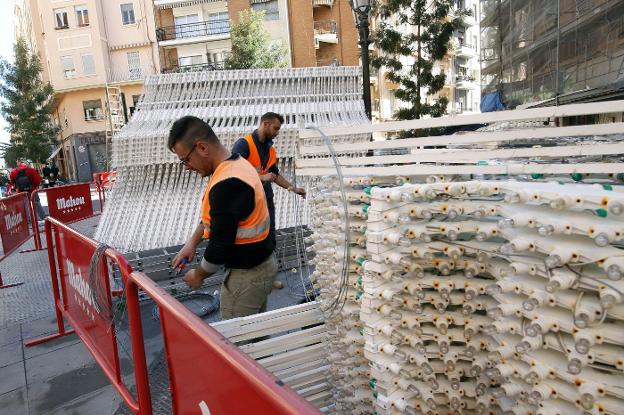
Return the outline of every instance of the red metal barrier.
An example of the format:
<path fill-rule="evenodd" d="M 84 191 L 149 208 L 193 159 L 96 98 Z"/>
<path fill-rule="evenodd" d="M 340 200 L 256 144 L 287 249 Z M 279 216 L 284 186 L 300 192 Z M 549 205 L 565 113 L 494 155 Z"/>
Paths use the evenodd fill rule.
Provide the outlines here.
<path fill-rule="evenodd" d="M 116 174 L 115 170 L 110 172 L 102 172 L 93 174 L 93 182 L 98 193 L 100 204 L 100 210 L 103 210 L 104 203 L 106 199 L 106 191 L 112 187 L 116 180 Z"/>
<path fill-rule="evenodd" d="M 36 190 L 30 197 L 29 203 L 31 214 L 35 220 L 33 223 L 37 223 L 33 196 L 35 192 L 40 193 L 46 193 L 46 196 L 48 204 L 49 216 L 58 220 L 63 223 L 70 223 L 94 216 L 93 206 L 91 198 L 90 183 L 80 183 L 69 185 Z M 35 250 L 42 250 L 40 234 L 38 225 L 33 227 L 35 242 Z"/>
<path fill-rule="evenodd" d="M 140 288 L 158 304 L 168 366 L 170 390 L 172 395 L 173 413 L 177 415 L 196 414 L 237 414 L 252 413 L 256 415 L 307 414 L 320 414 L 318 410 L 232 344 L 224 337 L 181 304 L 143 273 L 132 272 L 126 286 L 128 304 L 137 303 L 138 288 Z"/>
<path fill-rule="evenodd" d="M 17 249 L 30 238 L 30 233 L 28 227 L 26 204 L 26 193 L 19 193 L 14 195 L 0 200 L 0 235 L 2 240 L 3 254 L 1 261 Z M 23 284 L 23 282 L 4 285 L 0 272 L 0 289 L 7 288 Z"/>
<path fill-rule="evenodd" d="M 115 328 L 101 317 L 101 311 L 97 303 L 93 301 L 92 292 L 96 289 L 89 284 L 89 264 L 98 244 L 94 241 L 73 230 L 54 218 L 47 218 L 45 224 L 45 229 L 58 330 L 55 334 L 26 342 L 27 348 L 75 332 L 80 338 L 124 400 L 128 407 L 136 414 L 151 414 L 151 403 L 138 300 L 128 304 L 128 316 L 132 341 L 132 348 L 137 395 L 136 400 L 122 381 Z M 104 253 L 105 258 L 117 264 L 121 272 L 122 278 L 126 282 L 132 270 L 125 258 L 118 252 L 109 248 Z M 107 307 L 112 306 L 107 263 L 102 260 L 101 284 Z M 63 319 L 69 322 L 74 330 L 66 330 Z"/>
<path fill-rule="evenodd" d="M 251 413 L 258 415 L 304 415 L 321 414 L 318 410 L 232 344 L 224 337 L 191 312 L 144 274 L 132 271 L 126 259 L 114 249 L 106 249 L 104 257 L 118 265 L 125 286 L 130 339 L 131 339 L 137 394 L 136 400 L 122 382 L 114 327 L 101 318 L 98 305 L 91 300 L 92 287 L 88 278 L 89 264 L 98 244 L 55 219 L 47 218 L 45 228 L 58 333 L 27 342 L 26 346 L 32 346 L 75 332 L 80 338 L 134 414 L 151 415 L 152 411 L 138 293 L 139 288 L 153 299 L 158 306 L 167 360 L 173 415 L 200 414 L 228 414 Z M 108 268 L 103 261 L 101 286 L 105 289 L 106 305 L 111 306 L 112 302 L 107 272 Z M 66 330 L 63 319 L 70 323 L 74 330 Z"/>

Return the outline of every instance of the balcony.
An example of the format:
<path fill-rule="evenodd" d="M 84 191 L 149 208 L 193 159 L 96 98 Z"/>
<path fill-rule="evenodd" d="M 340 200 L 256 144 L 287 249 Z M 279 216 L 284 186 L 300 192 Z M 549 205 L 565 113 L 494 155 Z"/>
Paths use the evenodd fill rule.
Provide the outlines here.
<path fill-rule="evenodd" d="M 174 65 L 166 67 L 161 70 L 162 73 L 173 73 L 196 72 L 206 71 L 223 70 L 224 68 L 224 62 L 216 62 L 214 63 L 205 63 L 190 65 Z"/>
<path fill-rule="evenodd" d="M 473 75 L 461 74 L 460 74 L 455 77 L 455 84 L 456 88 L 461 89 L 472 89 L 476 87 L 475 83 L 476 79 Z"/>
<path fill-rule="evenodd" d="M 326 6 L 331 8 L 333 6 L 334 2 L 334 0 L 312 0 L 312 3 L 313 7 L 321 7 Z"/>
<path fill-rule="evenodd" d="M 327 66 L 340 66 L 340 63 L 338 59 L 336 58 L 331 58 L 329 59 L 319 59 L 318 58 L 316 67 Z"/>
<path fill-rule="evenodd" d="M 463 42 L 460 41 L 458 46 L 456 50 L 456 55 L 459 56 L 469 57 L 473 57 L 477 56 L 476 45 L 474 45 Z"/>
<path fill-rule="evenodd" d="M 151 75 L 157 73 L 153 67 L 142 66 L 135 68 L 111 68 L 111 69 L 108 75 L 108 83 L 114 84 L 123 83 L 139 83 L 143 81 L 147 75 Z"/>
<path fill-rule="evenodd" d="M 337 26 L 336 21 L 332 20 L 324 20 L 320 21 L 314 21 L 314 37 L 317 42 L 321 42 L 337 44 L 338 43 L 337 32 Z"/>
<path fill-rule="evenodd" d="M 229 38 L 230 30 L 230 23 L 228 19 L 207 21 L 163 27 L 156 30 L 157 39 L 161 46 L 173 46 L 183 44 L 197 43 L 214 40 L 219 40 Z"/>

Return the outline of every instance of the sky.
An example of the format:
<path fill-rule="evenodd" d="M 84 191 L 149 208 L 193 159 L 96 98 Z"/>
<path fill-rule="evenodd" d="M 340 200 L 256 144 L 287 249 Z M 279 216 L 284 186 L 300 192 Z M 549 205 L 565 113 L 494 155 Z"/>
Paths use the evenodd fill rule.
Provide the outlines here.
<path fill-rule="evenodd" d="M 14 0 L 0 0 L 0 56 L 5 59 L 12 60 L 12 51 L 14 40 Z M 9 135 L 6 129 L 6 123 L 0 114 L 0 142 L 9 142 Z"/>

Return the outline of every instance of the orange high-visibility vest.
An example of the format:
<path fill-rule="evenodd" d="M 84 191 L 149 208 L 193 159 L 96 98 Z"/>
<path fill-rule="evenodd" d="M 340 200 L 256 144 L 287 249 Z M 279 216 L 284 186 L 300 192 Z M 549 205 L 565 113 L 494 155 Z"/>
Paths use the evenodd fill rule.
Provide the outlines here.
<path fill-rule="evenodd" d="M 250 134 L 245 136 L 245 140 L 247 141 L 249 149 L 249 155 L 248 160 L 258 173 L 258 175 L 261 175 L 269 173 L 268 168 L 274 165 L 277 161 L 277 155 L 275 149 L 271 146 L 269 149 L 269 157 L 266 166 L 263 167 L 261 164 L 261 159 L 257 148 L 252 135 Z"/>
<path fill-rule="evenodd" d="M 209 181 L 202 201 L 201 218 L 205 228 L 203 236 L 206 239 L 210 238 L 210 225 L 211 221 L 210 212 L 210 203 L 209 194 L 212 188 L 218 183 L 229 178 L 236 178 L 241 180 L 253 188 L 254 192 L 255 207 L 251 214 L 243 220 L 239 221 L 235 244 L 247 244 L 262 241 L 268 236 L 270 228 L 270 219 L 264 189 L 257 173 L 251 165 L 246 159 L 240 157 L 234 160 L 227 160 L 222 162 L 213 173 Z"/>

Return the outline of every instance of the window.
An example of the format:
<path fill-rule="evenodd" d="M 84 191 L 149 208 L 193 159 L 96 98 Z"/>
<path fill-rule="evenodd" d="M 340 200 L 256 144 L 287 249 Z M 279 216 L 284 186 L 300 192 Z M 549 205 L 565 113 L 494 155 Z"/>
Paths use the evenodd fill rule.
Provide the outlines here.
<path fill-rule="evenodd" d="M 72 56 L 64 56 L 66 57 L 61 57 L 61 64 L 63 72 L 64 78 L 67 79 L 73 78 L 76 74 L 76 73 Z"/>
<path fill-rule="evenodd" d="M 199 22 L 199 14 L 192 14 L 194 15 L 175 16 L 175 26 L 176 38 L 184 38 L 205 35 L 202 30 L 202 26 Z"/>
<path fill-rule="evenodd" d="M 197 65 L 200 65 L 205 63 L 203 55 L 193 55 L 195 56 L 180 57 L 179 60 L 179 66 L 181 67 Z"/>
<path fill-rule="evenodd" d="M 98 100 L 93 100 L 83 101 L 84 118 L 88 121 L 93 120 L 100 120 L 103 118 L 101 100 L 97 99 Z"/>
<path fill-rule="evenodd" d="M 230 32 L 230 27 L 229 16 L 228 12 L 221 12 L 219 13 L 212 13 L 208 15 L 208 26 L 207 31 L 208 31 L 207 35 L 214 34 L 221 34 Z"/>
<path fill-rule="evenodd" d="M 140 95 L 132 95 L 132 106 L 129 108 L 130 114 L 131 117 L 136 111 L 137 110 L 136 107 L 139 101 L 140 97 Z"/>
<path fill-rule="evenodd" d="M 265 15 L 264 20 L 270 21 L 271 20 L 278 20 L 279 16 L 278 1 L 276 0 L 269 0 L 267 1 L 263 0 L 253 0 L 251 5 L 253 10 L 257 12 L 264 11 Z"/>
<path fill-rule="evenodd" d="M 75 6 L 76 19 L 77 21 L 78 26 L 87 26 L 89 25 L 89 21 L 88 10 L 86 6 L 87 5 L 81 5 L 79 6 Z"/>
<path fill-rule="evenodd" d="M 82 54 L 81 56 L 82 66 L 82 70 L 84 75 L 95 75 L 96 71 L 95 70 L 94 55 L 92 54 Z"/>
<path fill-rule="evenodd" d="M 122 4 L 120 5 L 122 18 L 122 24 L 125 25 L 135 24 L 135 16 L 134 12 L 133 5 L 132 3 L 125 3 L 127 4 Z"/>
<path fill-rule="evenodd" d="M 56 9 L 54 10 L 55 16 L 55 24 L 56 24 L 55 28 L 58 29 L 65 29 L 69 27 L 68 20 L 68 15 L 66 10 L 62 9 Z"/>
<path fill-rule="evenodd" d="M 140 59 L 140 55 L 138 51 L 134 51 L 132 52 L 127 52 L 127 57 L 129 73 L 129 79 L 132 80 L 141 79 L 142 75 Z"/>

